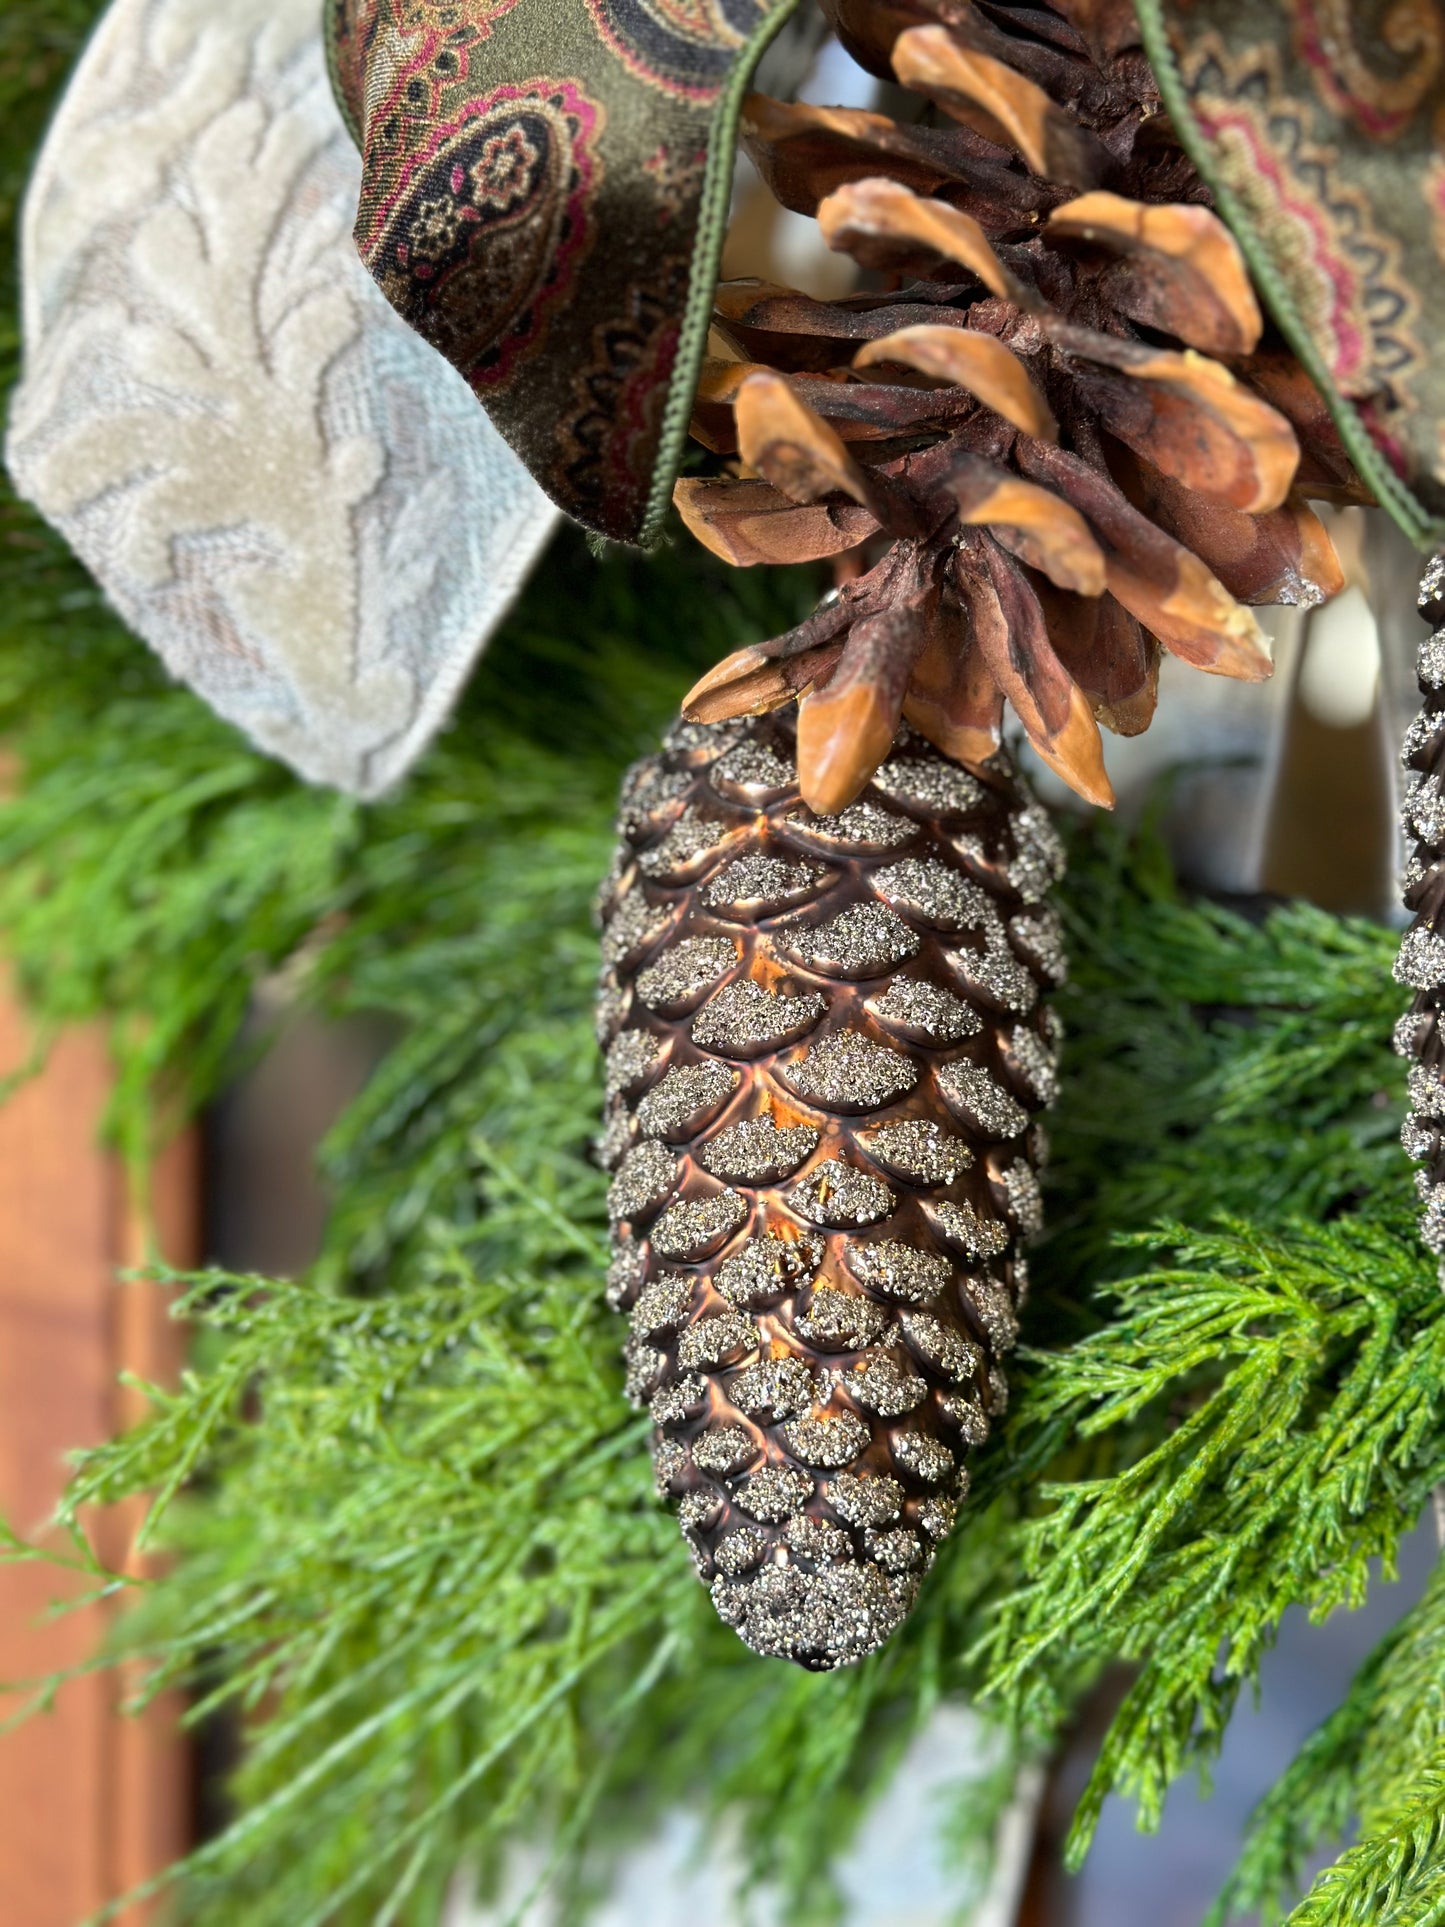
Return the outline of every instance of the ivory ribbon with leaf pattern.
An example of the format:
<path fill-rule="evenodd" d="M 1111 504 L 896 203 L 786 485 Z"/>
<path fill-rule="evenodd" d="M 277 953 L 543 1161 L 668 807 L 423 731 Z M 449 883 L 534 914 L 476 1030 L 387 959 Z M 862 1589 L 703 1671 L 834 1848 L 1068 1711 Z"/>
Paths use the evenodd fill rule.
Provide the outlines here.
<path fill-rule="evenodd" d="M 24 378 L 13 399 L 6 456 L 17 486 L 69 540 L 126 620 L 217 710 L 308 777 L 368 796 L 397 781 L 440 726 L 476 657 L 555 525 L 556 513 L 452 371 L 395 314 L 357 262 L 351 236 L 362 172 L 329 90 L 318 7 L 279 0 L 114 0 L 86 50 L 38 160 L 23 218 Z"/>

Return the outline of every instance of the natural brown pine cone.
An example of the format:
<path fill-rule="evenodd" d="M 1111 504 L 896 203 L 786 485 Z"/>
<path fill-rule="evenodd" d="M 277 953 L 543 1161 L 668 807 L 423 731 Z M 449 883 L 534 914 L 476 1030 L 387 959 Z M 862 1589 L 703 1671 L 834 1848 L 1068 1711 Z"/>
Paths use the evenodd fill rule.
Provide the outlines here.
<path fill-rule="evenodd" d="M 964 1461 L 1007 1398 L 1001 1363 L 1013 1343 L 1026 1276 L 1018 1244 L 1040 1224 L 1038 1110 L 1052 1098 L 1058 1033 L 1039 992 L 1064 974 L 1058 920 L 1042 899 L 1063 865 L 1056 834 L 1001 754 L 970 774 L 906 731 L 861 798 L 839 816 L 814 816 L 799 796 L 791 711 L 743 724 L 677 727 L 659 756 L 635 766 L 624 789 L 618 861 L 603 894 L 605 972 L 599 1010 L 610 1103 L 601 1159 L 613 1173 L 610 1303 L 631 1315 L 628 1392 L 657 1420 L 656 1465 L 720 1613 L 753 1648 L 823 1671 L 874 1651 L 904 1618 L 968 1482 Z"/>
<path fill-rule="evenodd" d="M 1111 802 L 1098 725 L 1136 734 L 1154 713 L 1160 646 L 1203 670 L 1256 681 L 1272 667 L 1249 603 L 1317 603 L 1342 585 L 1329 535 L 1304 498 L 1361 499 L 1362 492 L 1312 386 L 1290 354 L 1268 340 L 1242 258 L 1166 123 L 1126 5 L 1117 0 L 1059 0 L 1022 7 L 949 0 L 834 0 L 826 9 L 858 57 L 921 95 L 937 125 L 902 126 L 883 115 L 750 99 L 743 140 L 780 201 L 818 218 L 827 241 L 874 274 L 874 290 L 829 303 L 756 282 L 722 286 L 715 328 L 736 359 L 708 363 L 693 432 L 715 454 L 740 457 L 730 474 L 681 481 L 676 501 L 695 534 L 736 564 L 813 559 L 868 545 L 865 570 L 795 632 L 738 653 L 699 682 L 685 708 L 693 719 L 717 721 L 802 698 L 799 737 L 803 795 L 821 812 L 843 809 L 887 752 L 901 715 L 952 757 L 975 763 L 997 748 L 1006 699 L 1042 756 L 1089 800 Z"/>

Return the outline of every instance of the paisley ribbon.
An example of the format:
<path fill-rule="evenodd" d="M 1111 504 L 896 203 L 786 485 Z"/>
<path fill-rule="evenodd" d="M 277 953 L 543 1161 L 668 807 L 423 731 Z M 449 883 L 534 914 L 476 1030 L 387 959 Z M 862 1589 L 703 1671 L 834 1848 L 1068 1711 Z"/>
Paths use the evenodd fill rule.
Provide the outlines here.
<path fill-rule="evenodd" d="M 1421 547 L 1436 547 L 1445 535 L 1445 361 L 1438 343 L 1445 312 L 1445 5 L 1438 0 L 1134 0 L 1144 44 L 1175 128 L 1212 188 L 1280 328 L 1322 391 L 1355 463 L 1401 528 Z"/>
<path fill-rule="evenodd" d="M 364 162 L 355 238 L 363 261 L 396 310 L 461 372 L 489 416 L 547 493 L 569 516 L 604 536 L 646 545 L 657 538 L 681 456 L 706 337 L 728 209 L 739 111 L 759 58 L 798 0 L 326 0 L 333 85 Z"/>

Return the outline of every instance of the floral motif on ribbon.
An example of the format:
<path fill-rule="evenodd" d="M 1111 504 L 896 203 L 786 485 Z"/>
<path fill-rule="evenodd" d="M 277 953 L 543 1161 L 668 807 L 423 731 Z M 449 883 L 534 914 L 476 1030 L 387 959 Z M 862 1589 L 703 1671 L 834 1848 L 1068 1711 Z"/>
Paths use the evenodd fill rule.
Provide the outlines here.
<path fill-rule="evenodd" d="M 1419 306 L 1400 268 L 1400 245 L 1373 222 L 1368 197 L 1339 178 L 1331 148 L 1311 141 L 1298 104 L 1281 85 L 1271 47 L 1255 49 L 1248 59 L 1232 60 L 1216 39 L 1204 39 L 1188 74 L 1200 125 L 1213 141 L 1220 173 L 1255 219 L 1271 236 L 1272 250 L 1288 278 L 1291 294 L 1342 391 L 1361 398 L 1377 390 L 1382 377 L 1411 365 L 1422 352 L 1413 329 Z"/>
<path fill-rule="evenodd" d="M 1440 78 L 1445 47 L 1445 30 L 1432 0 L 1297 0 L 1293 22 L 1294 42 L 1300 57 L 1312 74 L 1322 100 L 1336 113 L 1348 116 L 1371 138 L 1385 142 L 1397 138 L 1407 127 Z"/>
<path fill-rule="evenodd" d="M 704 195 L 713 158 L 724 178 L 737 134 L 739 88 L 774 31 L 801 0 L 325 0 L 333 74 L 344 114 L 362 150 L 363 175 L 355 233 L 361 255 L 393 306 L 466 378 L 498 429 L 566 514 L 616 540 L 653 540 L 667 501 L 700 354 L 725 212 Z"/>
<path fill-rule="evenodd" d="M 1270 269 L 1263 291 L 1293 340 L 1318 349 L 1339 392 L 1416 500 L 1409 514 L 1416 527 L 1445 514 L 1445 359 L 1434 351 L 1435 321 L 1445 305 L 1445 0 L 1138 0 L 1141 20 L 1156 16 L 1171 43 L 1187 102 L 1204 140 L 1201 169 L 1224 194 Z"/>
<path fill-rule="evenodd" d="M 367 119 L 373 128 L 406 112 L 435 112 L 442 89 L 466 77 L 471 48 L 489 39 L 497 22 L 519 5 L 521 0 L 397 0 L 389 21 L 382 0 L 346 0 L 332 14 L 336 76 L 343 99 L 358 104 L 369 100 Z M 368 87 L 368 65 L 375 75 Z M 393 141 L 400 128 L 393 124 Z"/>
<path fill-rule="evenodd" d="M 540 78 L 521 86 L 503 85 L 467 105 L 461 116 L 435 127 L 428 142 L 412 156 L 361 244 L 364 259 L 391 302 L 480 390 L 501 382 L 545 337 L 549 314 L 568 299 L 577 269 L 591 242 L 589 210 L 601 176 L 594 149 L 603 109 L 573 81 Z"/>

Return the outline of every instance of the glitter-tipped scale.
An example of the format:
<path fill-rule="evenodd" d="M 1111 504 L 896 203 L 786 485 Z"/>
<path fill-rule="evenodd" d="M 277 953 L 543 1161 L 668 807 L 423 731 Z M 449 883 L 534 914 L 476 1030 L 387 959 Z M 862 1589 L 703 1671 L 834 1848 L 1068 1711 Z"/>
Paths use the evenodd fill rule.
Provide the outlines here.
<path fill-rule="evenodd" d="M 1017 1246 L 1039 1226 L 1035 1114 L 1053 1093 L 1057 1032 L 1041 1000 L 1062 969 L 1056 926 L 1040 899 L 1062 866 L 1053 833 L 1004 757 L 968 772 L 907 732 L 862 798 L 836 817 L 813 816 L 798 796 L 794 717 L 779 713 L 738 725 L 681 727 L 626 783 L 620 851 L 603 902 L 605 960 L 598 1015 L 612 1101 L 598 1154 L 611 1172 L 614 1253 L 608 1301 L 629 1314 L 628 1393 L 654 1416 L 656 1469 L 722 1617 L 756 1650 L 824 1671 L 875 1651 L 906 1617 L 967 1487 L 966 1459 L 1006 1396 L 1001 1364 L 1015 1340 L 1024 1269 Z"/>

